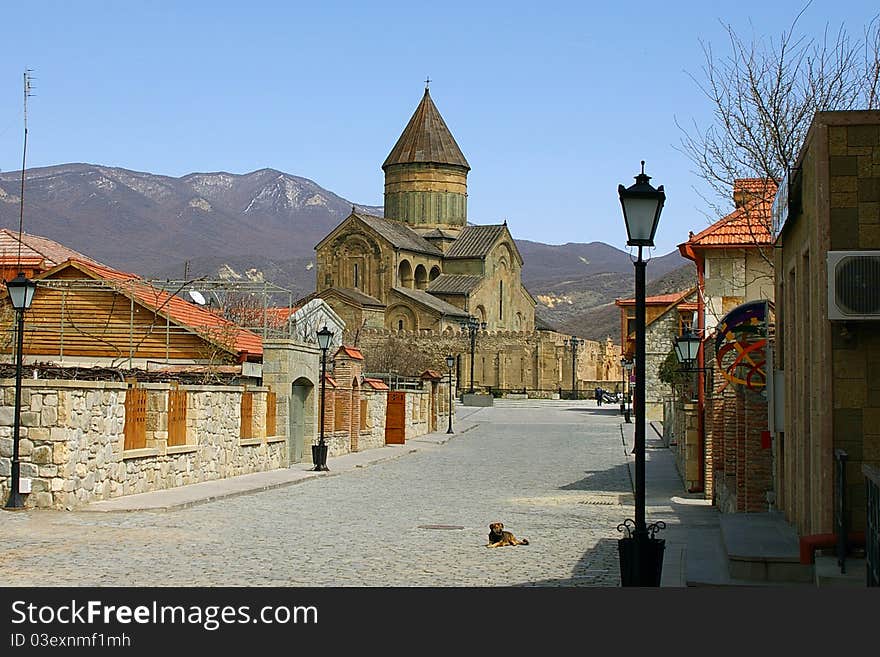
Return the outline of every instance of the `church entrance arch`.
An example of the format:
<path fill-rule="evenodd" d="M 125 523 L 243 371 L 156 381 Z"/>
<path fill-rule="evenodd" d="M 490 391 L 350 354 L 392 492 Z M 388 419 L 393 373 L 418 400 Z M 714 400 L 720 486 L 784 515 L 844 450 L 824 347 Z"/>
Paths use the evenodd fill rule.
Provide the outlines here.
<path fill-rule="evenodd" d="M 289 410 L 288 419 L 288 465 L 301 462 L 303 457 L 306 436 L 313 437 L 315 433 L 314 384 L 308 378 L 300 377 L 292 383 L 288 406 Z"/>

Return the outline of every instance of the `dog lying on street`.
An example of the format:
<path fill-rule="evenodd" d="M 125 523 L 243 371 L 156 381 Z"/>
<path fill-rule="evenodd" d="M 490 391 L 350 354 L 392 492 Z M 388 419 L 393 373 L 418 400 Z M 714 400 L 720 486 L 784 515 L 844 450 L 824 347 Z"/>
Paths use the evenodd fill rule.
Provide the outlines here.
<path fill-rule="evenodd" d="M 527 538 L 518 539 L 509 531 L 504 530 L 504 525 L 500 522 L 494 522 L 489 524 L 489 542 L 486 547 L 493 548 L 506 546 L 529 545 L 529 542 Z"/>

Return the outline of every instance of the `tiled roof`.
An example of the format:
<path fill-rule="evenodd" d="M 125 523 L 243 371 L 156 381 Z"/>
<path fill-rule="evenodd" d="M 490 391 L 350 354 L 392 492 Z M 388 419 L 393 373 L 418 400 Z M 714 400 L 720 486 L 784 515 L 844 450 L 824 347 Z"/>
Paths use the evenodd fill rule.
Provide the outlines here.
<path fill-rule="evenodd" d="M 443 379 L 443 375 L 434 370 L 427 369 L 421 373 L 420 376 L 421 379 L 434 380 L 439 380 Z"/>
<path fill-rule="evenodd" d="M 422 290 L 396 287 L 391 290 L 400 294 L 444 315 L 460 317 L 468 317 L 469 313 L 432 295 Z"/>
<path fill-rule="evenodd" d="M 442 274 L 428 284 L 426 291 L 432 294 L 443 294 L 466 295 L 479 285 L 482 280 L 482 276 L 472 275 L 460 275 Z"/>
<path fill-rule="evenodd" d="M 676 304 L 697 289 L 692 287 L 686 290 L 674 293 L 652 296 L 645 299 L 646 305 L 663 305 Z M 616 299 L 615 304 L 619 306 L 626 306 L 635 305 L 635 298 L 630 299 Z"/>
<path fill-rule="evenodd" d="M 364 378 L 364 384 L 374 389 L 379 390 L 390 390 L 389 386 L 380 379 L 372 378 Z"/>
<path fill-rule="evenodd" d="M 421 236 L 426 239 L 455 239 L 456 235 L 450 231 L 446 231 L 436 228 L 427 232 L 421 233 Z"/>
<path fill-rule="evenodd" d="M 384 308 L 385 304 L 378 299 L 353 288 L 340 288 L 334 287 L 323 291 L 316 296 L 328 292 L 335 291 L 340 295 L 362 306 L 369 307 L 379 307 Z"/>
<path fill-rule="evenodd" d="M 772 204 L 777 185 L 771 181 L 766 182 L 760 179 L 741 179 L 735 183 L 735 203 L 737 207 L 729 214 L 697 234 L 691 233 L 687 242 L 680 246 L 680 250 L 684 247 L 699 248 L 754 247 L 769 245 L 773 242 L 770 230 Z"/>
<path fill-rule="evenodd" d="M 743 178 L 734 180 L 734 187 L 733 198 L 735 207 L 740 207 L 750 201 L 758 199 L 768 200 L 771 204 L 777 189 L 777 183 L 771 179 L 759 178 Z"/>
<path fill-rule="evenodd" d="M 431 98 L 427 87 L 422 99 L 403 132 L 383 164 L 382 168 L 398 164 L 419 163 L 448 164 L 470 169 L 469 165 Z"/>
<path fill-rule="evenodd" d="M 239 326 L 208 310 L 158 288 L 153 287 L 134 274 L 119 271 L 94 262 L 75 259 L 70 259 L 46 273 L 50 275 L 65 265 L 73 266 L 91 278 L 110 282 L 118 292 L 133 298 L 139 303 L 176 323 L 193 331 L 207 340 L 225 346 L 226 340 L 219 340 L 219 335 L 230 336 L 233 351 L 240 354 L 244 352 L 251 355 L 262 355 L 262 340 L 260 336 Z"/>
<path fill-rule="evenodd" d="M 499 225 L 469 225 L 465 227 L 459 236 L 446 253 L 446 258 L 466 258 L 485 257 L 489 252 L 497 239 L 507 229 L 505 224 Z"/>
<path fill-rule="evenodd" d="M 19 253 L 19 246 L 21 246 L 21 257 L 33 259 L 38 258 L 44 260 L 43 266 L 46 270 L 54 267 L 70 259 L 99 264 L 93 259 L 48 238 L 22 233 L 20 244 L 18 238 L 18 232 L 7 229 L 0 229 L 0 259 L 6 261 L 17 258 Z"/>
<path fill-rule="evenodd" d="M 442 256 L 442 251 L 425 239 L 402 222 L 362 213 L 352 214 L 377 232 L 396 248 L 437 256 Z"/>
<path fill-rule="evenodd" d="M 364 357 L 361 351 L 355 347 L 351 347 L 343 345 L 337 351 L 335 355 L 340 355 L 338 354 L 343 353 L 349 357 L 356 360 L 364 360 Z"/>

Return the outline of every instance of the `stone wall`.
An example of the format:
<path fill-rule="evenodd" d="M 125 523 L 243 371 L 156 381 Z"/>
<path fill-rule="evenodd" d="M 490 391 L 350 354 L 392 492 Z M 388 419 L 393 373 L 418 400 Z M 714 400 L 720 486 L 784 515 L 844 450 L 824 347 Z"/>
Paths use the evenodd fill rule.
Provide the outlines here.
<path fill-rule="evenodd" d="M 548 397 L 560 390 L 569 391 L 572 385 L 572 351 L 564 342 L 569 336 L 551 331 L 522 332 L 510 331 L 486 331 L 476 334 L 474 357 L 474 389 L 479 390 L 529 391 L 530 396 Z M 358 335 L 358 345 L 366 356 L 369 370 L 371 350 L 381 350 L 384 344 L 392 337 L 417 347 L 425 356 L 424 366 L 446 373 L 445 358 L 449 353 L 457 356 L 457 379 L 460 390 L 468 390 L 470 386 L 470 342 L 468 333 L 461 331 L 396 331 L 365 329 Z M 621 379 L 620 348 L 609 340 L 605 342 L 587 341 L 579 347 L 576 356 L 576 377 L 579 390 L 591 390 L 597 384 L 612 391 Z"/>
<path fill-rule="evenodd" d="M 147 447 L 124 450 L 126 384 L 106 382 L 24 380 L 23 384 L 19 450 L 21 476 L 31 478 L 32 492 L 26 496 L 26 507 L 70 509 L 88 502 L 278 468 L 286 466 L 286 436 L 265 436 L 266 388 L 249 388 L 255 396 L 253 438 L 240 438 L 242 387 L 179 386 L 187 395 L 186 444 L 168 446 L 167 396 L 171 384 L 141 384 L 147 391 Z M 14 414 L 14 382 L 4 382 L 3 406 L 0 410 L 0 496 L 8 496 Z"/>
<path fill-rule="evenodd" d="M 646 358 L 645 371 L 645 412 L 647 420 L 661 420 L 663 413 L 663 402 L 671 398 L 672 394 L 670 385 L 660 380 L 659 375 L 660 368 L 670 352 L 673 348 L 673 341 L 679 330 L 678 312 L 674 308 L 646 327 L 645 336 L 645 354 Z"/>

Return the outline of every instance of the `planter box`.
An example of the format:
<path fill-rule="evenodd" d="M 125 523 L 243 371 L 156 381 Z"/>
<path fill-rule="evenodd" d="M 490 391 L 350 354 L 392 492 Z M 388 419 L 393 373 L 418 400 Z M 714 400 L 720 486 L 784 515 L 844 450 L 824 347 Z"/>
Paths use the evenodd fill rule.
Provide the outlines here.
<path fill-rule="evenodd" d="M 493 406 L 493 396 L 488 394 L 466 393 L 462 395 L 462 404 L 465 406 L 475 406 L 486 407 Z"/>

